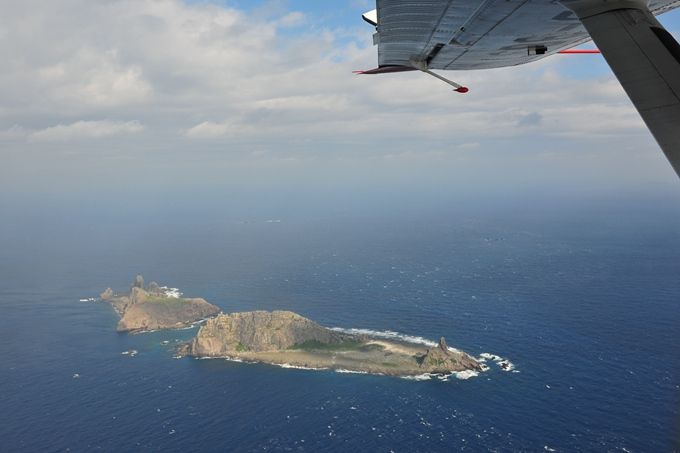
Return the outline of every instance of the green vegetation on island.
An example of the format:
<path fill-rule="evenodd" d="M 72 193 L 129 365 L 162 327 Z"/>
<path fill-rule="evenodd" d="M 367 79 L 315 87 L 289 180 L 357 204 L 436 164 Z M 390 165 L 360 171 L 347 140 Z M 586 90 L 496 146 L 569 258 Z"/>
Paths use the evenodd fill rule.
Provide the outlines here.
<path fill-rule="evenodd" d="M 132 283 L 129 292 L 120 294 L 114 292 L 111 288 L 107 288 L 100 296 L 102 300 L 110 303 L 121 318 L 117 326 L 117 331 L 135 333 L 140 332 L 164 329 L 173 329 L 187 327 L 199 321 L 216 315 L 220 312 L 219 308 L 200 298 L 184 298 L 177 288 L 160 287 L 157 283 L 151 282 L 145 288 L 143 276 L 138 275 Z"/>
<path fill-rule="evenodd" d="M 179 354 L 200 357 L 219 357 L 298 367 L 334 369 L 355 372 L 402 376 L 413 376 L 425 373 L 444 374 L 465 371 L 477 372 L 482 370 L 481 364 L 468 354 L 448 347 L 443 337 L 435 347 L 395 340 L 347 333 L 323 327 L 295 313 L 287 311 L 255 311 L 241 313 L 221 314 L 202 325 L 194 339 L 180 347 Z"/>

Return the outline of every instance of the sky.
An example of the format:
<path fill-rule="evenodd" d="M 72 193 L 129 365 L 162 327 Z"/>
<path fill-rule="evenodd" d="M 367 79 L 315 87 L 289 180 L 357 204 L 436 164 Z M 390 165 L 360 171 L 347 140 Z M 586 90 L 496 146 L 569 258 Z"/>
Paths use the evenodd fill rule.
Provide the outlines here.
<path fill-rule="evenodd" d="M 161 191 L 198 193 L 233 189 L 280 190 L 296 187 L 308 190 L 380 190 L 426 188 L 431 190 L 481 192 L 591 190 L 677 190 L 679 182 L 634 108 L 600 56 L 554 56 L 533 64 L 492 70 L 448 72 L 448 76 L 471 88 L 467 95 L 452 94 L 445 84 L 419 73 L 356 77 L 351 71 L 376 67 L 377 56 L 371 40 L 373 29 L 359 15 L 375 6 L 368 0 L 325 2 L 313 0 L 266 1 L 96 0 L 25 1 L 0 0 L 0 53 L 4 57 L 0 80 L 0 198 L 61 194 L 65 197 Z M 676 37 L 680 31 L 680 14 L 675 10 L 659 18 Z"/>

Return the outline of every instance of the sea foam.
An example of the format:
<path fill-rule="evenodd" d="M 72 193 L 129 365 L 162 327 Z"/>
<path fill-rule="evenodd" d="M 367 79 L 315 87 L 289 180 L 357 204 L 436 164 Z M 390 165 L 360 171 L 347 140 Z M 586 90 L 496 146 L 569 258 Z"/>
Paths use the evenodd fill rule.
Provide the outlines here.
<path fill-rule="evenodd" d="M 497 366 L 502 370 L 508 372 L 516 372 L 515 366 L 511 361 L 506 358 L 504 358 L 495 354 L 485 352 L 480 354 L 480 356 L 477 360 L 481 362 L 486 362 L 486 360 L 491 360 L 496 363 Z"/>
<path fill-rule="evenodd" d="M 286 369 L 295 369 L 306 370 L 315 371 L 326 370 L 329 368 L 324 368 L 322 367 L 318 368 L 312 367 L 308 367 L 296 365 L 288 364 L 289 363 L 278 364 L 274 363 L 271 365 L 275 365 Z"/>
<path fill-rule="evenodd" d="M 338 373 L 353 374 L 370 374 L 366 371 L 360 371 L 344 369 L 337 369 L 334 371 Z"/>
<path fill-rule="evenodd" d="M 371 337 L 396 340 L 407 342 L 407 343 L 420 344 L 431 347 L 436 345 L 437 343 L 422 337 L 408 335 L 393 331 L 378 331 L 369 329 L 332 327 L 331 330 L 343 333 L 358 335 L 366 335 Z"/>
<path fill-rule="evenodd" d="M 473 370 L 463 370 L 465 371 L 455 372 L 453 374 L 457 379 L 464 380 L 479 376 L 479 373 Z"/>
<path fill-rule="evenodd" d="M 419 344 L 431 347 L 435 347 L 438 343 L 423 337 L 410 335 L 388 330 L 384 331 L 379 331 L 370 329 L 356 328 L 349 328 L 333 327 L 329 329 L 339 332 L 357 335 L 366 335 L 370 337 L 394 340 L 414 344 Z M 462 351 L 452 347 L 448 347 L 449 351 L 458 353 Z"/>

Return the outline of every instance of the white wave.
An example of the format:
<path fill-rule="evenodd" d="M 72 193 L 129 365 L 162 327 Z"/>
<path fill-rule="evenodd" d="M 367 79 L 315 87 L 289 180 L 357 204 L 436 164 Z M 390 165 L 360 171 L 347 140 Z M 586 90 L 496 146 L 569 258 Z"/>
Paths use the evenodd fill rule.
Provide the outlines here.
<path fill-rule="evenodd" d="M 369 372 L 365 371 L 360 371 L 344 369 L 337 369 L 334 371 L 338 373 L 353 374 L 369 374 Z"/>
<path fill-rule="evenodd" d="M 404 341 L 404 342 L 425 345 L 430 347 L 438 345 L 437 343 L 422 337 L 409 335 L 393 331 L 379 331 L 368 329 L 333 327 L 330 329 L 338 332 L 356 335 L 366 335 L 372 337 Z M 449 348 L 456 352 L 453 348 Z"/>
<path fill-rule="evenodd" d="M 256 363 L 254 362 L 248 362 L 242 359 L 237 357 L 225 356 L 213 357 L 209 356 L 206 356 L 202 357 L 196 357 L 197 360 L 224 360 L 232 362 L 243 363 Z"/>
<path fill-rule="evenodd" d="M 170 330 L 178 331 L 189 330 L 195 329 L 194 328 L 202 326 L 203 323 L 212 318 L 202 318 L 204 319 L 197 320 L 186 326 L 174 328 Z M 150 331 L 145 331 L 144 333 L 156 332 L 158 330 L 148 330 Z"/>
<path fill-rule="evenodd" d="M 457 379 L 464 380 L 479 376 L 479 373 L 473 370 L 463 370 L 465 371 L 456 372 L 452 373 Z"/>
<path fill-rule="evenodd" d="M 166 286 L 164 286 L 159 288 L 164 293 L 165 297 L 174 298 L 179 298 L 184 294 L 177 288 L 170 288 Z"/>
<path fill-rule="evenodd" d="M 238 363 L 254 364 L 259 363 L 256 361 L 252 361 L 244 359 L 237 357 L 226 357 L 225 360 Z"/>
<path fill-rule="evenodd" d="M 370 329 L 358 328 L 351 328 L 331 327 L 330 329 L 338 332 L 355 335 L 366 335 L 372 337 L 405 342 L 407 343 L 424 345 L 430 347 L 435 347 L 438 343 L 423 337 L 405 334 L 394 331 L 378 331 Z M 448 347 L 448 350 L 455 353 L 461 353 L 462 351 L 456 348 Z"/>
<path fill-rule="evenodd" d="M 514 370 L 515 369 L 515 365 L 513 363 L 506 359 L 502 360 L 497 362 L 497 363 L 500 368 L 504 371 L 509 372 Z"/>
<path fill-rule="evenodd" d="M 504 358 L 495 354 L 485 352 L 480 354 L 480 356 L 477 360 L 481 362 L 485 362 L 486 360 L 490 360 L 494 361 L 499 368 L 504 371 L 509 372 L 515 372 L 515 365 L 511 361 L 506 358 Z"/>
<path fill-rule="evenodd" d="M 453 372 L 449 374 L 425 373 L 418 375 L 405 376 L 401 376 L 402 379 L 420 381 L 424 381 L 431 380 L 435 378 L 439 380 L 444 382 L 448 382 L 452 376 L 461 380 L 466 380 L 477 376 L 480 374 L 478 372 L 471 370 L 465 370 L 458 372 Z"/>
<path fill-rule="evenodd" d="M 282 363 L 284 364 L 272 364 L 282 368 L 289 369 L 295 369 L 308 370 L 317 371 L 322 370 L 326 370 L 329 368 L 321 368 L 309 367 L 294 365 L 286 363 Z"/>
<path fill-rule="evenodd" d="M 424 373 L 419 375 L 401 376 L 402 379 L 419 381 L 423 381 L 430 380 L 437 375 L 429 373 Z"/>
<path fill-rule="evenodd" d="M 97 300 L 97 298 L 89 297 L 91 298 L 83 298 L 79 299 L 79 302 L 96 302 Z"/>
<path fill-rule="evenodd" d="M 192 323 L 192 326 L 197 326 L 201 325 L 207 321 L 213 319 L 214 317 L 214 316 L 212 317 L 208 317 L 200 319 Z"/>

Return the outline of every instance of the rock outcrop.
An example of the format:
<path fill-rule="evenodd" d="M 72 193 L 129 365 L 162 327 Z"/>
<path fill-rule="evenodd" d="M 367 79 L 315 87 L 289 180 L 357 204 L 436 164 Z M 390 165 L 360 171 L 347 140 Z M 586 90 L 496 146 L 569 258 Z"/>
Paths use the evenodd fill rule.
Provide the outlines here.
<path fill-rule="evenodd" d="M 449 349 L 443 337 L 437 346 L 427 349 L 422 345 L 397 340 L 345 333 L 323 327 L 308 319 L 290 311 L 256 311 L 242 313 L 222 314 L 208 321 L 201 327 L 192 341 L 181 346 L 178 351 L 178 355 L 190 355 L 198 357 L 220 357 L 306 368 L 335 369 L 363 373 L 402 376 L 414 376 L 427 373 L 442 374 L 465 371 L 481 371 L 481 365 L 465 352 Z"/>
<path fill-rule="evenodd" d="M 457 351 L 449 349 L 444 337 L 441 337 L 438 344 L 428 349 L 425 355 L 422 357 L 420 366 L 423 371 L 430 373 L 445 373 L 453 369 L 458 369 L 463 368 L 477 371 L 481 371 L 481 365 L 473 358 L 467 354 Z"/>
<path fill-rule="evenodd" d="M 152 294 L 160 294 L 162 291 L 159 285 L 154 281 L 150 282 L 147 287 L 147 292 L 151 293 Z"/>
<path fill-rule="evenodd" d="M 144 279 L 141 275 L 137 275 L 135 278 L 135 279 L 132 284 L 132 287 L 135 288 L 144 288 Z"/>
<path fill-rule="evenodd" d="M 350 336 L 323 327 L 310 320 L 290 311 L 255 311 L 242 313 L 222 314 L 213 319 L 207 321 L 200 329 L 189 347 L 191 355 L 206 357 L 218 357 L 244 351 L 257 352 L 285 350 L 304 343 L 315 342 L 321 344 L 337 344 L 347 340 Z"/>
<path fill-rule="evenodd" d="M 146 290 L 142 286 L 144 281 L 141 276 L 137 276 L 134 281 L 128 294 L 117 295 L 109 288 L 101 294 L 101 299 L 110 303 L 121 318 L 117 326 L 117 330 L 123 332 L 139 332 L 164 329 L 175 329 L 189 326 L 198 321 L 217 315 L 220 309 L 201 298 L 185 298 L 168 296 L 157 284 L 150 284 Z"/>

